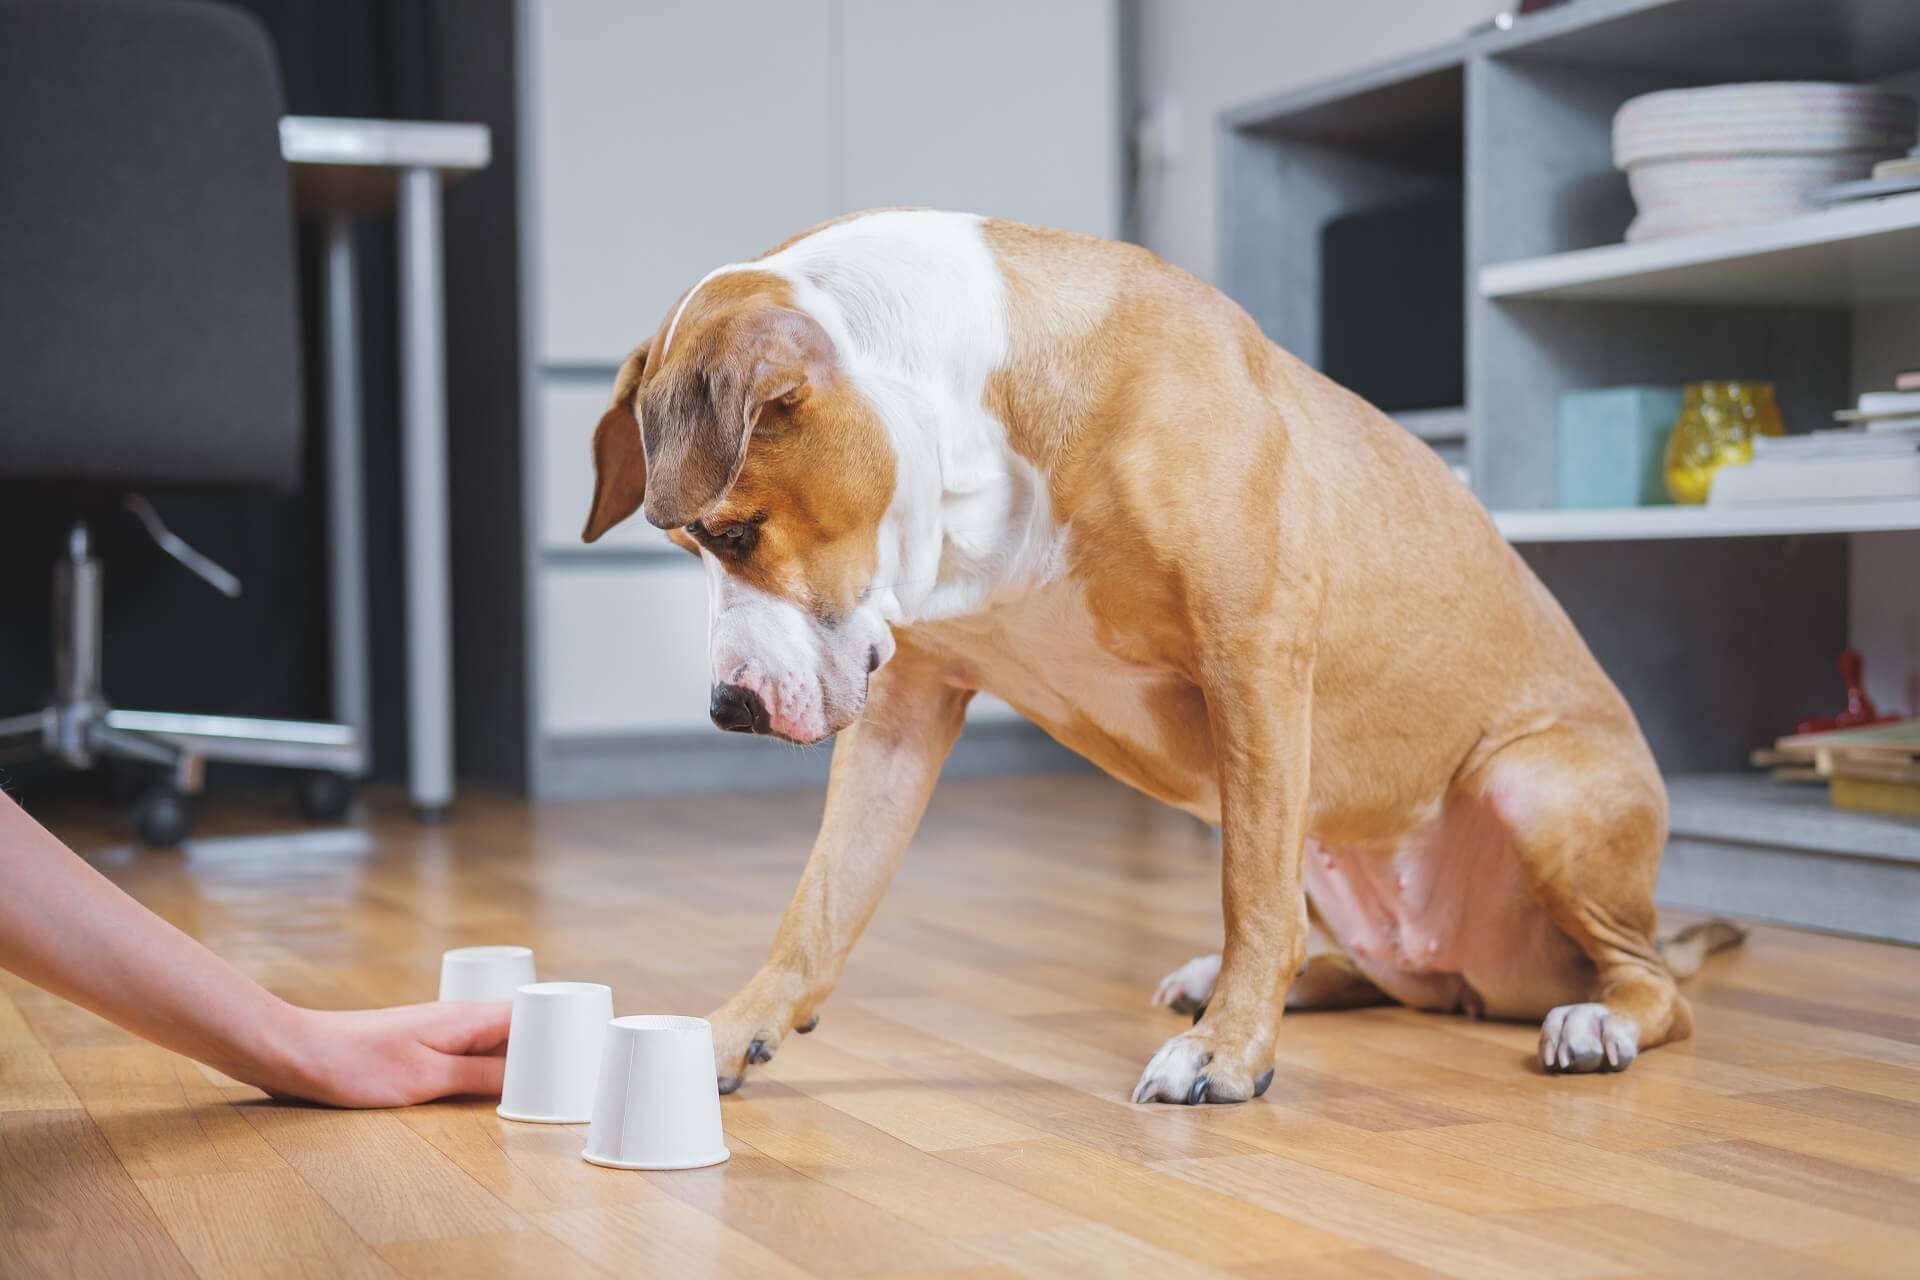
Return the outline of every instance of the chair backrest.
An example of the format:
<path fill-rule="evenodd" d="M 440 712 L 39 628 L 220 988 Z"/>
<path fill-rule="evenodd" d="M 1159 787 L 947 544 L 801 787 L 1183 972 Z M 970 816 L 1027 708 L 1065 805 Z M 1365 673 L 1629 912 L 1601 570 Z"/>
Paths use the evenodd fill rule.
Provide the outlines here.
<path fill-rule="evenodd" d="M 0 474 L 111 480 L 251 483 L 290 489 L 299 482 L 302 387 L 295 256 L 288 176 L 277 142 L 282 98 L 272 47 L 259 23 L 239 10 L 193 0 L 0 0 Z"/>

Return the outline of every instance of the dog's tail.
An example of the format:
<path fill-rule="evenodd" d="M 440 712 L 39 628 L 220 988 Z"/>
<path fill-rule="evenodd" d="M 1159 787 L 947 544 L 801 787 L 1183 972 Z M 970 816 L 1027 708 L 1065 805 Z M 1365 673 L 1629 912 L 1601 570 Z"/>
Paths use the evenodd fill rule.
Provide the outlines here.
<path fill-rule="evenodd" d="M 1676 979 L 1686 979 L 1697 973 L 1708 955 L 1739 945 L 1748 935 L 1748 930 L 1730 921 L 1713 919 L 1687 926 L 1671 937 L 1656 940 L 1656 947 L 1667 967 Z"/>

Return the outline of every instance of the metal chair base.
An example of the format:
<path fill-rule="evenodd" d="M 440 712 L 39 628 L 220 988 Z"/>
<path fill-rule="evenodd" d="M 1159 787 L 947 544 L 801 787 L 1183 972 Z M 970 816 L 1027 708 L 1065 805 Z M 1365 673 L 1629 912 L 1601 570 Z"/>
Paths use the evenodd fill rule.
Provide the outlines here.
<path fill-rule="evenodd" d="M 91 769 L 101 758 L 125 758 L 166 769 L 171 788 L 187 798 L 200 793 L 206 761 L 234 762 L 359 777 L 365 770 L 365 748 L 349 725 L 114 709 L 101 695 L 101 563 L 91 555 L 86 526 L 76 525 L 69 539 L 68 554 L 57 562 L 54 652 L 56 691 L 51 703 L 39 711 L 0 720 L 0 762 L 51 756 L 73 769 Z"/>

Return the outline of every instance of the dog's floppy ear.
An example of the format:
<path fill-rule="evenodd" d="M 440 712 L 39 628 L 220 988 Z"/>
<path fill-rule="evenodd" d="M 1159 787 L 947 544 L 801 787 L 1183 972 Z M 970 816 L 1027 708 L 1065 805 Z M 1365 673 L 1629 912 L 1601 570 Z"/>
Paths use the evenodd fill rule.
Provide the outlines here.
<path fill-rule="evenodd" d="M 705 360 L 685 359 L 661 370 L 645 393 L 641 422 L 648 475 L 645 514 L 650 523 L 669 530 L 694 522 L 720 501 L 739 477 L 751 438 L 769 406 L 793 409 L 825 386 L 834 373 L 833 343 L 815 319 L 788 306 L 764 305 L 738 315 L 712 345 L 715 354 Z"/>
<path fill-rule="evenodd" d="M 595 430 L 592 447 L 596 477 L 594 494 L 582 536 L 584 543 L 594 543 L 610 529 L 629 517 L 642 506 L 646 484 L 646 466 L 639 424 L 636 415 L 636 395 L 651 343 L 643 343 L 626 358 L 618 373 L 611 402 Z"/>

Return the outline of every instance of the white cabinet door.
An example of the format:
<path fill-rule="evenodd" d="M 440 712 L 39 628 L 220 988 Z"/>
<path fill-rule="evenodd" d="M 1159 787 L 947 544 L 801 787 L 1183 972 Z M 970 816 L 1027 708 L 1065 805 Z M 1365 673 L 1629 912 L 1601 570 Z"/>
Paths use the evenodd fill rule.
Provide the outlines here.
<path fill-rule="evenodd" d="M 549 735 L 568 735 L 702 730 L 713 731 L 707 715 L 710 687 L 705 573 L 697 561 L 687 557 L 635 565 L 548 565 L 541 576 L 541 711 L 543 731 Z"/>
<path fill-rule="evenodd" d="M 525 103 L 526 169 L 534 199 L 532 225 L 522 229 L 535 266 L 540 359 L 549 364 L 613 364 L 655 330 L 680 292 L 717 265 L 750 257 L 836 212 L 833 172 L 833 0 L 687 0 L 681 3 L 643 3 L 636 0 L 528 0 Z"/>
<path fill-rule="evenodd" d="M 973 212 L 1110 237 L 1119 234 L 1122 128 L 1120 117 L 1117 6 L 1112 0 L 844 0 L 845 145 L 846 199 L 850 209 L 905 204 Z"/>
<path fill-rule="evenodd" d="M 537 526 L 541 550 L 576 550 L 582 548 L 580 536 L 592 499 L 594 475 L 591 457 L 592 435 L 609 399 L 611 378 L 604 387 L 598 377 L 572 375 L 562 378 L 550 376 L 542 381 L 537 400 L 539 419 L 533 426 L 540 440 Z M 625 543 L 638 532 L 629 530 L 632 523 L 646 524 L 638 517 L 608 534 L 599 545 L 613 545 L 616 538 Z"/>
<path fill-rule="evenodd" d="M 591 455 L 592 436 L 611 395 L 612 374 L 570 373 L 563 375 L 548 374 L 541 382 L 538 400 L 539 420 L 534 426 L 540 440 L 537 526 L 541 550 L 576 552 L 589 551 L 579 539 L 591 504 L 595 479 Z M 695 561 L 667 541 L 666 535 L 637 513 L 594 544 L 592 550 L 611 551 L 657 550 Z"/>
<path fill-rule="evenodd" d="M 550 565 L 541 574 L 542 725 L 546 735 L 567 736 L 668 732 L 716 732 L 708 717 L 710 673 L 705 573 L 698 561 L 686 556 L 660 562 Z M 1016 720 L 1018 714 L 997 699 L 982 694 L 973 701 L 967 718 L 973 723 Z"/>

